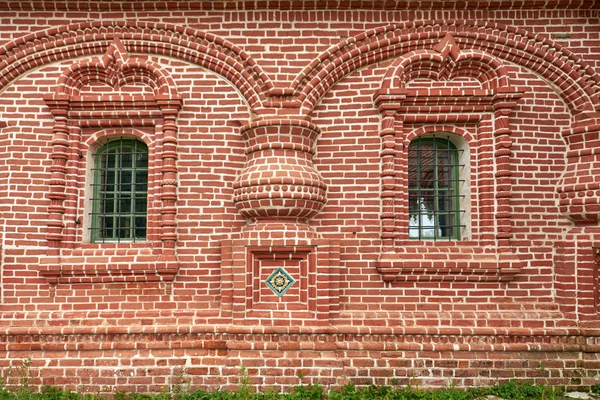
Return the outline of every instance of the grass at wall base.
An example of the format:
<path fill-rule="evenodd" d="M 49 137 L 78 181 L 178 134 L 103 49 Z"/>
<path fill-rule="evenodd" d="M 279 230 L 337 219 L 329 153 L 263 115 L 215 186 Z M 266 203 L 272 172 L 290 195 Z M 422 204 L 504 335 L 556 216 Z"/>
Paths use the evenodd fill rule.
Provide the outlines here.
<path fill-rule="evenodd" d="M 288 392 L 278 392 L 270 387 L 262 391 L 255 391 L 250 383 L 247 371 L 242 367 L 240 371 L 240 385 L 236 391 L 218 390 L 213 391 L 199 390 L 192 390 L 187 379 L 177 379 L 182 383 L 162 392 L 151 394 L 144 394 L 121 392 L 90 393 L 85 391 L 80 392 L 49 386 L 44 387 L 38 392 L 30 389 L 30 359 L 25 359 L 21 366 L 0 371 L 0 400 L 95 400 L 111 398 L 115 400 L 286 400 L 477 400 L 481 399 L 494 400 L 498 398 L 510 400 L 557 400 L 565 398 L 563 388 L 533 384 L 530 382 L 514 380 L 488 387 L 480 387 L 465 389 L 450 388 L 422 389 L 417 385 L 399 386 L 373 386 L 358 387 L 351 383 L 339 388 L 327 389 L 318 384 L 298 385 Z M 590 394 L 596 399 L 600 398 L 600 383 L 591 387 Z"/>
<path fill-rule="evenodd" d="M 153 394 L 142 394 L 121 392 L 111 393 L 83 393 L 52 387 L 45 387 L 39 392 L 32 391 L 27 385 L 12 387 L 3 386 L 0 390 L 0 400 L 93 400 L 111 398 L 118 400 L 261 400 L 398 400 L 470 400 L 499 398 L 514 400 L 556 400 L 563 399 L 564 393 L 561 389 L 548 386 L 536 385 L 526 382 L 511 381 L 490 387 L 463 389 L 450 388 L 425 390 L 409 386 L 405 387 L 376 386 L 358 387 L 352 384 L 348 384 L 338 389 L 326 389 L 319 385 L 299 385 L 289 392 L 281 393 L 269 388 L 262 392 L 257 392 L 243 382 L 238 389 L 234 391 L 216 390 L 211 392 L 203 390 L 175 391 L 164 391 Z M 600 395 L 600 385 L 595 385 L 592 389 L 592 394 Z"/>

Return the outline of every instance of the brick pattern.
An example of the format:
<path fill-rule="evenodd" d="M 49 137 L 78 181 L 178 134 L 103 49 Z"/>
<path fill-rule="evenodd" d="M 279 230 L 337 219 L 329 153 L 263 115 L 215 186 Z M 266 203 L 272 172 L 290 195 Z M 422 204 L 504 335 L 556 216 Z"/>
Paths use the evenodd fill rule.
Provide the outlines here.
<path fill-rule="evenodd" d="M 353 332 L 293 333 L 282 336 L 278 331 L 252 332 L 239 328 L 236 333 L 189 332 L 182 326 L 179 333 L 115 333 L 86 335 L 72 334 L 69 341 L 60 340 L 61 335 L 51 334 L 28 336 L 15 335 L 2 343 L 16 356 L 34 356 L 33 371 L 35 379 L 49 385 L 68 384 L 81 390 L 111 392 L 116 388 L 140 392 L 191 386 L 234 388 L 239 384 L 241 365 L 247 369 L 252 385 L 282 389 L 296 384 L 316 382 L 326 385 L 348 382 L 359 384 L 389 384 L 393 381 L 400 385 L 443 386 L 450 380 L 460 386 L 489 385 L 507 379 L 524 378 L 562 385 L 566 379 L 576 384 L 595 382 L 588 369 L 596 364 L 592 353 L 581 361 L 574 361 L 583 344 L 582 339 L 565 331 L 516 337 L 499 334 L 491 336 L 474 332 L 467 336 L 446 333 L 442 335 L 415 329 L 396 335 L 383 335 L 376 333 L 357 334 Z M 106 348 L 105 343 L 113 343 L 118 349 Z M 589 343 L 590 350 L 598 346 Z M 526 360 L 523 353 L 530 355 Z"/>
<path fill-rule="evenodd" d="M 382 256 L 378 267 L 386 281 L 403 280 L 454 280 L 458 274 L 463 279 L 479 281 L 510 280 L 522 267 L 509 242 L 512 238 L 512 209 L 510 201 L 512 194 L 512 140 L 509 125 L 511 112 L 523 94 L 511 86 L 506 70 L 495 57 L 475 51 L 463 52 L 450 33 L 431 50 L 413 51 L 399 58 L 389 67 L 380 90 L 375 93 L 374 100 L 382 116 L 382 151 Z M 463 138 L 467 145 L 468 158 L 479 161 L 465 166 L 469 172 L 469 191 L 480 195 L 471 197 L 473 213 L 469 211 L 469 241 L 460 240 L 448 246 L 444 243 L 436 243 L 435 253 L 428 251 L 426 242 L 420 249 L 417 242 L 408 238 L 408 201 L 407 183 L 408 159 L 405 150 L 415 137 L 433 133 L 451 135 Z M 437 88 L 427 83 L 411 82 L 421 77 L 438 81 L 444 86 Z M 452 79 L 472 77 L 476 82 L 454 84 Z M 442 265 L 435 255 L 454 254 Z M 493 120 L 487 116 L 494 111 Z"/>
<path fill-rule="evenodd" d="M 180 385 L 233 388 L 239 382 L 241 366 L 246 366 L 252 383 L 286 388 L 299 383 L 415 384 L 433 386 L 486 384 L 516 377 L 560 385 L 590 385 L 599 372 L 598 273 L 598 159 L 600 68 L 597 4 L 589 1 L 469 2 L 424 1 L 118 2 L 0 1 L 0 116 L 0 215 L 1 233 L 0 300 L 0 368 L 18 365 L 31 356 L 33 385 L 56 384 L 81 389 L 150 391 Z M 406 235 L 405 147 L 414 137 L 440 131 L 460 136 L 469 145 L 472 217 L 469 240 L 441 243 L 411 242 Z M 149 145 L 148 242 L 92 244 L 86 238 L 90 156 L 97 145 L 119 135 L 135 136 Z M 280 299 L 263 282 L 276 267 L 285 267 L 297 283 Z"/>
<path fill-rule="evenodd" d="M 58 283 L 104 282 L 121 281 L 135 282 L 152 281 L 172 281 L 179 268 L 175 253 L 176 232 L 177 170 L 177 127 L 175 122 L 182 103 L 172 78 L 156 64 L 138 57 L 130 57 L 120 40 L 116 38 L 102 57 L 75 63 L 63 72 L 54 93 L 44 98 L 54 117 L 52 161 L 49 196 L 48 249 L 46 258 L 41 261 L 40 274 L 48 278 L 52 286 L 49 290 L 53 296 Z M 89 241 L 90 219 L 81 214 L 90 213 L 89 197 L 91 191 L 88 180 L 91 175 L 89 164 L 93 163 L 95 150 L 108 140 L 125 135 L 139 137 L 153 150 L 153 159 L 149 160 L 158 178 L 160 209 L 154 207 L 149 210 L 150 229 L 149 242 L 141 246 L 119 245 L 107 254 L 103 251 L 106 246 L 102 243 L 91 246 L 88 252 L 68 251 Z M 115 92 L 130 85 L 144 85 L 150 88 L 150 94 L 94 94 L 93 90 L 98 83 L 108 86 Z M 146 133 L 141 136 L 138 126 L 146 127 Z M 87 225 L 87 231 L 78 231 L 77 227 L 83 225 Z M 80 160 L 87 158 L 87 165 Z M 94 133 L 82 133 L 86 129 Z"/>
<path fill-rule="evenodd" d="M 59 1 L 0 1 L 0 9 L 15 11 L 113 11 L 117 12 L 136 11 L 195 11 L 199 10 L 208 11 L 262 10 L 266 8 L 277 10 L 327 9 L 342 10 L 369 9 L 379 10 L 416 9 L 511 9 L 552 9 L 556 8 L 593 9 L 596 4 L 591 0 L 530 0 L 526 1 L 504 0 L 500 1 L 496 0 L 474 1 L 459 3 L 453 1 L 433 0 L 412 0 L 408 1 L 394 0 L 357 0 L 342 2 L 335 0 L 272 0 L 267 3 L 259 0 L 229 1 L 214 1 L 192 2 L 176 0 L 167 5 L 153 0 L 143 0 L 133 3 L 125 1 L 105 2 L 80 1 L 67 4 Z"/>

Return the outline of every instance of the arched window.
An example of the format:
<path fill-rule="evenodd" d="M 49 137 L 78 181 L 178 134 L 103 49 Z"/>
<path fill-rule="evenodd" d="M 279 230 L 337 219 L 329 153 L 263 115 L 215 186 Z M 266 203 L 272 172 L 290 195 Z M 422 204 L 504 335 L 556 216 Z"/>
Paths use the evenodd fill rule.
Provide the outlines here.
<path fill-rule="evenodd" d="M 465 213 L 461 208 L 461 199 L 460 186 L 461 180 L 460 171 L 461 167 L 459 153 L 463 150 L 458 150 L 456 146 L 448 137 L 443 138 L 435 137 L 418 137 L 411 142 L 408 149 L 408 181 L 409 203 L 409 238 L 420 240 L 461 240 L 461 231 L 464 226 L 461 222 L 461 215 Z"/>
<path fill-rule="evenodd" d="M 144 143 L 138 140 L 126 139 L 121 138 L 108 143 L 101 148 L 94 157 L 92 210 L 91 217 L 91 231 L 90 238 L 92 243 L 146 240 L 147 220 L 148 174 L 148 148 Z"/>

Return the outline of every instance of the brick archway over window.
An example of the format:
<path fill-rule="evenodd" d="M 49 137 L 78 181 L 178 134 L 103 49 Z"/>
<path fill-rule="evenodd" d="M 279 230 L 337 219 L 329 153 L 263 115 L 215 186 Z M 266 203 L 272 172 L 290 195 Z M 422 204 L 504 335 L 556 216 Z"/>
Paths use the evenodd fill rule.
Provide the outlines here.
<path fill-rule="evenodd" d="M 183 59 L 206 68 L 226 78 L 238 89 L 251 108 L 258 108 L 264 100 L 264 94 L 274 87 L 260 67 L 245 51 L 224 39 L 212 34 L 189 28 L 168 24 L 134 21 L 94 21 L 52 28 L 27 35 L 6 44 L 0 48 L 0 88 L 7 86 L 18 76 L 30 70 L 46 64 L 72 58 L 102 54 L 109 48 L 115 38 L 119 38 L 124 48 L 130 53 L 162 55 Z"/>
<path fill-rule="evenodd" d="M 292 89 L 301 103 L 303 111 L 308 112 L 315 106 L 322 96 L 344 76 L 356 70 L 381 61 L 397 57 L 415 50 L 432 48 L 442 41 L 447 34 L 451 34 L 455 42 L 463 51 L 478 50 L 494 57 L 526 67 L 556 85 L 558 93 L 567 105 L 571 113 L 579 119 L 585 119 L 589 112 L 598 111 L 600 104 L 600 78 L 591 66 L 582 61 L 579 57 L 551 40 L 528 32 L 522 29 L 501 24 L 478 21 L 432 21 L 410 22 L 379 27 L 351 37 L 332 47 L 318 57 L 300 73 L 292 84 Z"/>
<path fill-rule="evenodd" d="M 276 87 L 258 63 L 238 46 L 213 34 L 171 24 L 133 21 L 96 21 L 58 27 L 33 33 L 7 43 L 0 48 L 0 89 L 8 85 L 18 76 L 43 65 L 71 58 L 104 53 L 115 37 L 122 37 L 123 46 L 131 52 L 172 56 L 204 67 L 226 78 L 238 89 L 253 111 L 266 107 L 300 108 L 301 115 L 308 115 L 326 92 L 345 76 L 360 68 L 405 54 L 411 51 L 433 47 L 449 33 L 464 51 L 472 49 L 482 51 L 500 59 L 526 67 L 556 85 L 559 94 L 577 120 L 586 118 L 600 107 L 600 78 L 591 66 L 582 61 L 578 56 L 549 39 L 528 32 L 520 28 L 482 21 L 461 20 L 457 21 L 422 21 L 388 25 L 366 31 L 343 41 L 319 55 L 298 75 L 288 88 Z"/>
<path fill-rule="evenodd" d="M 182 103 L 173 80 L 161 67 L 145 57 L 130 56 L 120 40 L 116 37 L 102 56 L 77 61 L 63 72 L 53 93 L 43 97 L 54 116 L 51 175 L 49 196 L 50 200 L 47 238 L 49 246 L 46 258 L 40 268 L 40 273 L 52 283 L 69 282 L 158 281 L 171 282 L 179 268 L 175 250 L 176 234 L 177 168 L 177 116 Z M 91 188 L 85 177 L 98 168 L 95 164 L 95 155 L 90 152 L 90 144 L 97 143 L 102 145 L 92 146 L 95 150 L 113 141 L 123 142 L 123 137 L 141 139 L 147 145 L 145 154 L 146 174 L 145 203 L 154 204 L 148 198 L 160 201 L 160 209 L 156 207 L 144 208 L 145 232 L 142 242 L 114 240 L 95 242 L 90 237 L 92 230 L 90 212 Z M 95 85 L 105 85 L 109 92 L 84 90 Z M 148 171 L 158 177 L 154 185 L 148 185 Z M 128 85 L 137 86 L 138 91 L 128 92 L 119 90 Z M 121 256 L 126 248 L 129 256 Z"/>
<path fill-rule="evenodd" d="M 512 110 L 523 94 L 512 87 L 504 66 L 498 58 L 479 50 L 462 50 L 451 34 L 447 35 L 432 48 L 411 51 L 401 56 L 390 66 L 374 99 L 382 118 L 380 135 L 382 139 L 381 160 L 382 238 L 382 253 L 378 268 L 386 281 L 405 279 L 448 280 L 504 281 L 511 279 L 519 271 L 521 264 L 515 256 L 511 244 L 511 183 L 512 143 L 509 119 Z M 413 240 L 409 235 L 408 210 L 411 167 L 407 150 L 414 140 L 423 137 L 444 137 L 451 143 L 450 137 L 461 137 L 469 148 L 457 149 L 462 155 L 451 168 L 463 171 L 460 181 L 466 183 L 458 197 L 463 204 L 474 204 L 472 214 L 464 206 L 454 210 L 461 215 L 455 223 L 466 233 L 437 241 L 433 247 L 430 240 Z M 431 258 L 451 252 L 457 248 L 469 255 L 460 262 L 440 264 L 422 256 L 426 253 L 438 253 Z M 488 172 L 493 164 L 497 170 L 492 174 Z M 431 204 L 436 204 L 438 199 L 427 198 Z M 457 176 L 454 186 L 459 189 Z"/>

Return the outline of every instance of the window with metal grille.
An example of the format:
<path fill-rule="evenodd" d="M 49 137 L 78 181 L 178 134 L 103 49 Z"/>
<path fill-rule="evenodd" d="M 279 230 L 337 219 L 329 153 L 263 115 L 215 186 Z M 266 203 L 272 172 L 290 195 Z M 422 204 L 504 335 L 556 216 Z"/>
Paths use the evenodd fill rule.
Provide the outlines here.
<path fill-rule="evenodd" d="M 93 191 L 91 221 L 91 231 L 90 238 L 93 243 L 145 240 L 147 223 L 148 171 L 148 147 L 141 141 L 121 138 L 110 142 L 103 146 L 94 157 L 93 181 L 92 186 Z"/>
<path fill-rule="evenodd" d="M 410 143 L 408 150 L 408 183 L 409 205 L 409 238 L 421 240 L 460 240 L 462 227 L 461 217 L 465 212 L 461 207 L 461 198 L 465 197 L 459 191 L 461 181 L 460 170 L 464 165 L 459 164 L 459 151 L 449 137 L 443 138 L 435 137 L 418 137 Z"/>

